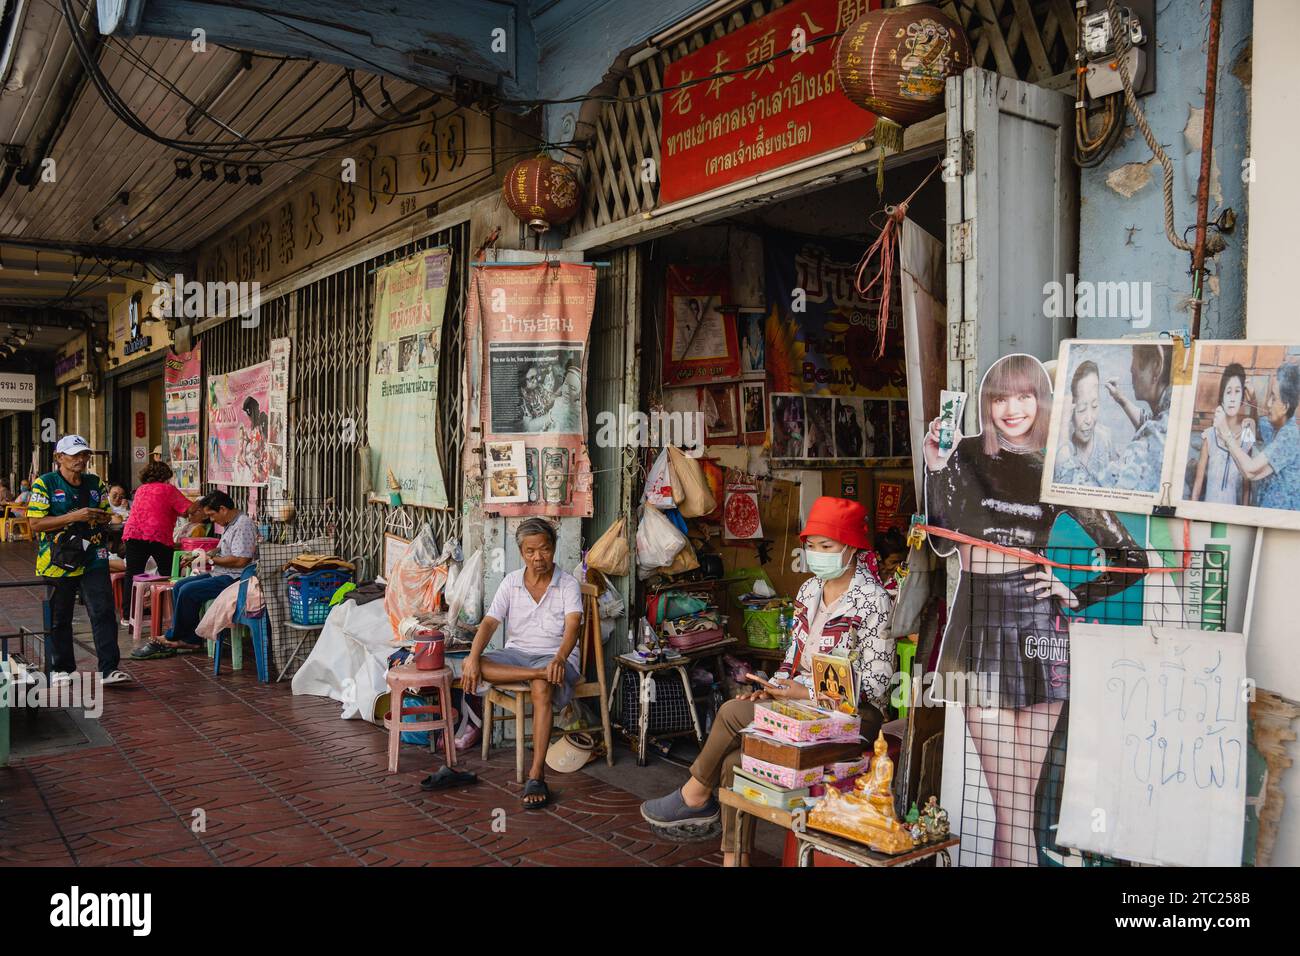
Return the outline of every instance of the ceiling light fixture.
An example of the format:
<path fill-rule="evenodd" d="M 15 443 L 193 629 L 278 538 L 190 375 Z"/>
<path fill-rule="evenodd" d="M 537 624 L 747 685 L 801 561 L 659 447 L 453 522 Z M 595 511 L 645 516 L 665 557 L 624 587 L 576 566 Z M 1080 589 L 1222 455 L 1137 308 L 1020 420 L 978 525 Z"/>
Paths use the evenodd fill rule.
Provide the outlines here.
<path fill-rule="evenodd" d="M 210 160 L 200 160 L 200 178 L 204 181 L 214 182 L 218 179 L 215 161 Z"/>
<path fill-rule="evenodd" d="M 39 277 L 40 273 L 39 264 L 39 251 L 35 252 L 34 268 L 33 272 L 34 276 Z"/>
<path fill-rule="evenodd" d="M 236 164 L 228 163 L 224 165 L 224 181 L 228 184 L 238 184 L 240 181 L 240 175 L 238 166 Z"/>
<path fill-rule="evenodd" d="M 245 180 L 248 185 L 253 186 L 261 186 L 263 181 L 260 167 L 253 165 L 249 165 L 245 167 Z"/>
<path fill-rule="evenodd" d="M 175 175 L 177 179 L 186 180 L 190 179 L 193 174 L 192 164 L 189 159 L 179 158 L 174 158 Z"/>

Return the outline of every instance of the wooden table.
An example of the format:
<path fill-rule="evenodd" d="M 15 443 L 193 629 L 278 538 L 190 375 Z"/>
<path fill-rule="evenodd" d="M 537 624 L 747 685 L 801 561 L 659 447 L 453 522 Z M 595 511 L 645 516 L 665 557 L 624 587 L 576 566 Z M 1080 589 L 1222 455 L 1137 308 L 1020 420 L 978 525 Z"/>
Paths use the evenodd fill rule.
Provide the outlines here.
<path fill-rule="evenodd" d="M 637 766 L 646 766 L 646 751 L 650 736 L 648 731 L 650 694 L 649 683 L 657 673 L 674 669 L 679 675 L 684 687 L 688 711 L 692 724 L 692 730 L 670 731 L 656 735 L 656 739 L 673 737 L 693 733 L 698 743 L 703 744 L 703 737 L 690 684 L 688 667 L 695 661 L 712 657 L 718 658 L 719 672 L 716 676 L 721 679 L 720 660 L 723 653 L 736 647 L 737 639 L 729 637 L 709 646 L 684 652 L 677 659 L 650 663 L 645 663 L 620 656 L 615 658 L 616 672 L 610 691 L 609 704 L 611 711 L 617 699 L 617 693 L 625 670 L 635 674 L 638 681 L 638 725 L 636 731 Z"/>
<path fill-rule="evenodd" d="M 720 802 L 736 811 L 736 849 L 732 866 L 740 866 L 742 857 L 752 850 L 754 820 L 770 823 L 794 833 L 797 846 L 797 866 L 812 867 L 812 853 L 818 851 L 860 867 L 887 867 L 910 866 L 922 860 L 934 857 L 938 866 L 952 866 L 948 850 L 960 842 L 959 838 L 953 837 L 941 843 L 926 845 L 905 853 L 893 855 L 876 852 L 862 844 L 827 833 L 806 829 L 806 812 L 800 811 L 794 813 L 756 803 L 731 790 L 721 789 L 718 794 Z"/>

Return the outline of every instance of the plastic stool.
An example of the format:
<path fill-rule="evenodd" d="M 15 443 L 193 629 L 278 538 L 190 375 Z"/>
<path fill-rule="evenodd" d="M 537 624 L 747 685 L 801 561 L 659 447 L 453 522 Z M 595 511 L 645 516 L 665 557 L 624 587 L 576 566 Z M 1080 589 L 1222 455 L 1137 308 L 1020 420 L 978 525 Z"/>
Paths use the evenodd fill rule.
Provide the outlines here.
<path fill-rule="evenodd" d="M 156 582 L 150 593 L 150 608 L 151 620 L 150 631 L 151 637 L 160 637 L 164 635 L 172 620 L 172 591 L 175 582 L 167 580 Z"/>
<path fill-rule="evenodd" d="M 122 620 L 123 596 L 123 591 L 125 572 L 112 572 L 110 575 L 111 587 L 114 599 L 116 615 L 118 620 Z"/>
<path fill-rule="evenodd" d="M 243 646 L 245 637 L 250 637 L 251 633 L 246 625 L 232 624 L 230 630 L 231 670 L 242 670 L 243 662 Z M 207 656 L 213 659 L 217 644 L 216 639 L 206 639 Z M 213 601 L 209 600 L 202 604 L 200 612 L 200 620 L 205 615 Z"/>
<path fill-rule="evenodd" d="M 154 585 L 168 579 L 156 574 L 154 575 L 136 575 L 133 580 L 131 599 L 131 630 L 133 642 L 140 642 L 142 638 L 144 619 L 145 602 L 149 593 Z"/>
<path fill-rule="evenodd" d="M 386 679 L 390 692 L 389 710 L 384 719 L 385 726 L 389 729 L 389 773 L 398 772 L 400 737 L 404 731 L 443 731 L 447 767 L 455 767 L 455 748 L 454 743 L 456 710 L 451 706 L 452 694 L 452 670 L 446 667 L 435 670 L 419 670 L 413 662 L 388 669 Z M 437 705 L 403 707 L 404 691 L 433 687 L 439 694 Z M 430 719 L 403 722 L 402 717 L 409 714 L 428 714 Z"/>

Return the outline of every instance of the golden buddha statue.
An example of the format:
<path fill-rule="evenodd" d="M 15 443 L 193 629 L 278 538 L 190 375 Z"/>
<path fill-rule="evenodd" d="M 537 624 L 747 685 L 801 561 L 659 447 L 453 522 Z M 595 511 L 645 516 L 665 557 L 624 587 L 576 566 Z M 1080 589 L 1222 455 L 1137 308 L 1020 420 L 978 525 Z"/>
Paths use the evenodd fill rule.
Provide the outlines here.
<path fill-rule="evenodd" d="M 824 796 L 809 815 L 808 824 L 812 828 L 839 835 L 864 844 L 877 852 L 898 853 L 913 849 L 914 842 L 907 828 L 897 819 L 892 792 L 893 764 L 888 755 L 886 742 L 882 730 L 874 743 L 872 760 L 868 771 L 859 776 L 851 793 L 843 793 L 828 785 Z"/>

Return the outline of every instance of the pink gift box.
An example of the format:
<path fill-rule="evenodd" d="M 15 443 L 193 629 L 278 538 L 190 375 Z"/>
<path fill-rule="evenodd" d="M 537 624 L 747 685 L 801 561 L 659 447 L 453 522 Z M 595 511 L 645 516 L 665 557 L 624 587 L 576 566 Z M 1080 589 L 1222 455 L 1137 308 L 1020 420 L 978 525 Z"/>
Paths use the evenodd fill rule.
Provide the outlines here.
<path fill-rule="evenodd" d="M 774 701 L 758 703 L 755 708 L 754 726 L 780 739 L 792 742 L 806 742 L 824 740 L 857 740 L 860 729 L 860 718 Z"/>
<path fill-rule="evenodd" d="M 772 783 L 783 789 L 796 789 L 820 782 L 824 776 L 824 767 L 816 767 L 799 770 L 782 766 L 748 756 L 742 756 L 742 769 L 765 781 Z"/>

